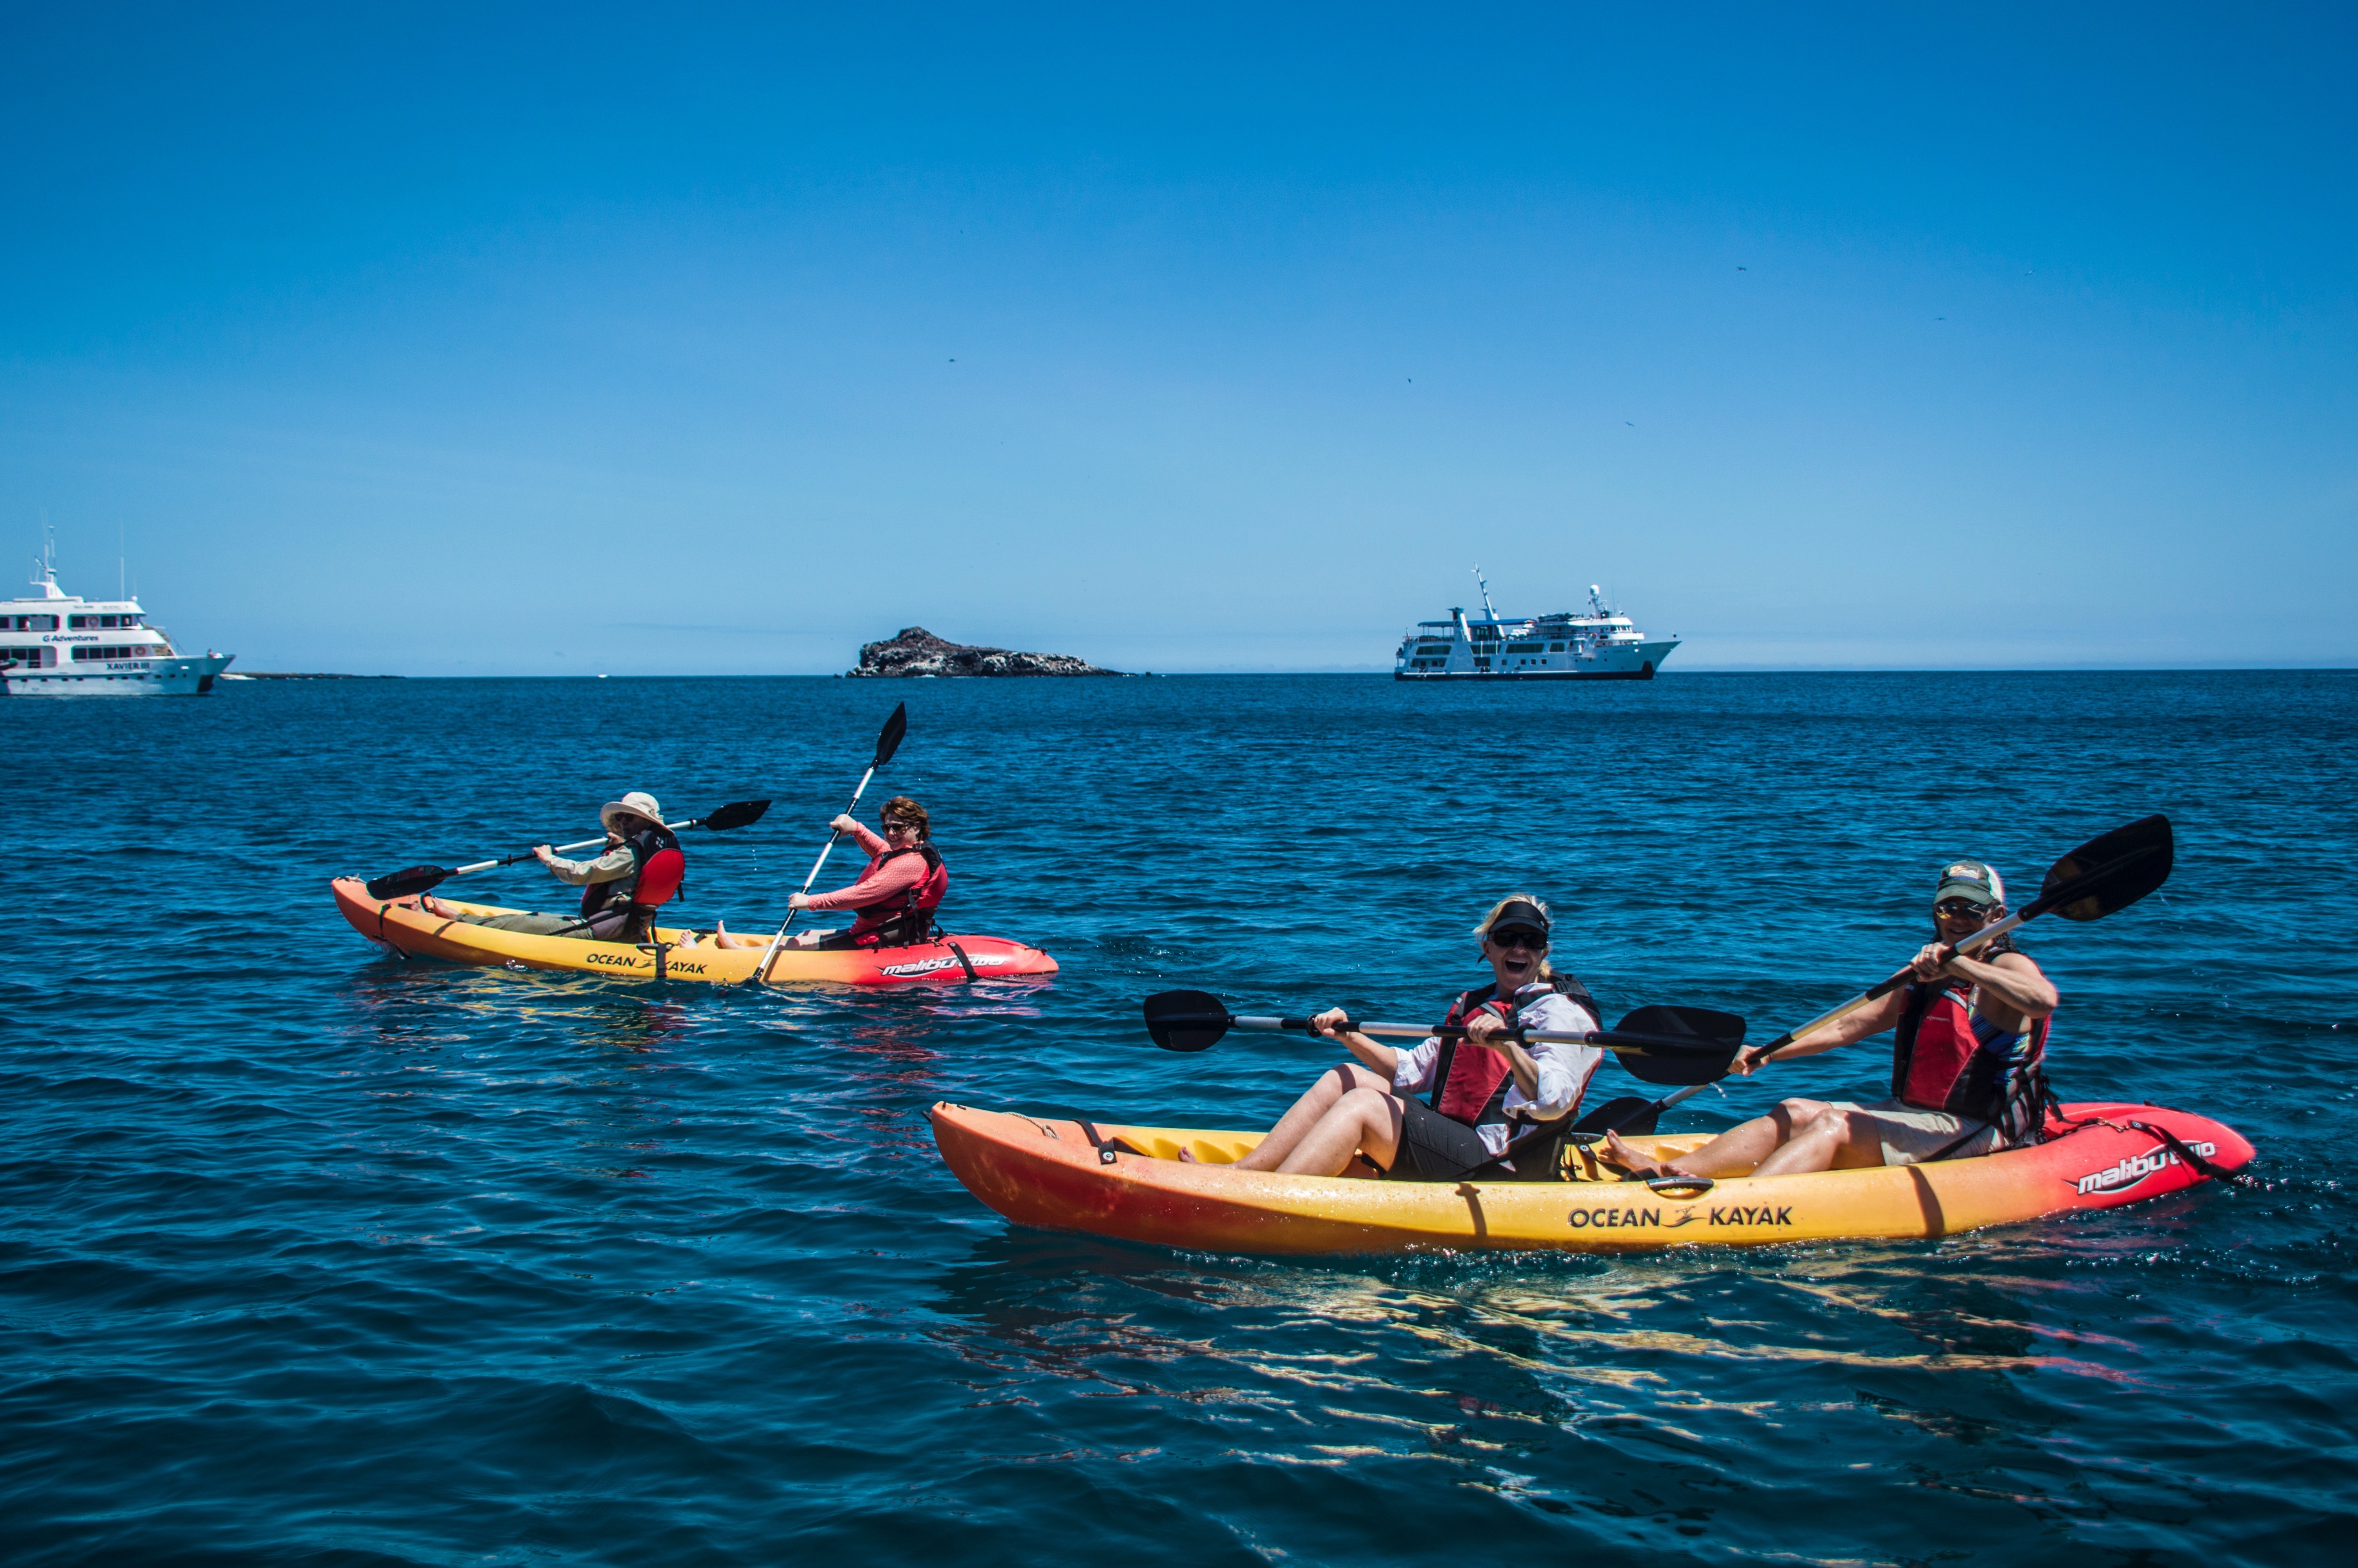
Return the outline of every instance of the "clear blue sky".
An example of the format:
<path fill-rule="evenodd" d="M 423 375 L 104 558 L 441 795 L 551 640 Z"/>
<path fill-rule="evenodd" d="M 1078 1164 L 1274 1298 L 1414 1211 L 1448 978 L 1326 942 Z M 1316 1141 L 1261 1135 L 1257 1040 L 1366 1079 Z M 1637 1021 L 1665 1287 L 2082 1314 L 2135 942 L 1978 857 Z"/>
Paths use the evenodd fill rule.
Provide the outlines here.
<path fill-rule="evenodd" d="M 119 534 L 150 608 L 183 639 L 238 652 L 247 667 L 442 673 L 831 672 L 899 626 L 1155 669 L 1379 667 L 1406 623 L 1469 600 L 1477 560 L 1509 611 L 1564 608 L 1602 580 L 1649 630 L 1688 638 L 1671 668 L 2358 663 L 2357 29 L 2346 6 L 1283 8 L 523 8 L 481 6 L 10 8 L 0 114 L 0 537 L 27 556 L 48 513 L 69 590 L 112 592 Z"/>

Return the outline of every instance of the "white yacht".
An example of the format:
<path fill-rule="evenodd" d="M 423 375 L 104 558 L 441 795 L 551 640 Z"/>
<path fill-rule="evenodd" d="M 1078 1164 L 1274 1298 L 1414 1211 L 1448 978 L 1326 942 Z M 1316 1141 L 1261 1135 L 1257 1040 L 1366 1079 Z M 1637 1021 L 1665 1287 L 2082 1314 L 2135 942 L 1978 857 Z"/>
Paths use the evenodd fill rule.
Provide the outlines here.
<path fill-rule="evenodd" d="M 180 654 L 162 630 L 150 624 L 135 598 L 101 602 L 66 594 L 57 586 L 51 548 L 47 543 L 31 580 L 35 593 L 0 601 L 0 693 L 9 696 L 127 696 L 192 695 L 207 692 L 234 656 L 208 652 L 202 656 Z"/>
<path fill-rule="evenodd" d="M 1600 587 L 1592 584 L 1587 614 L 1563 611 L 1531 619 L 1509 620 L 1498 616 L 1478 567 L 1475 570 L 1486 614 L 1476 621 L 1462 608 L 1453 608 L 1450 619 L 1420 622 L 1404 637 L 1396 655 L 1396 680 L 1499 680 L 1650 679 L 1679 642 L 1676 638 L 1648 640 L 1627 616 L 1608 607 Z"/>

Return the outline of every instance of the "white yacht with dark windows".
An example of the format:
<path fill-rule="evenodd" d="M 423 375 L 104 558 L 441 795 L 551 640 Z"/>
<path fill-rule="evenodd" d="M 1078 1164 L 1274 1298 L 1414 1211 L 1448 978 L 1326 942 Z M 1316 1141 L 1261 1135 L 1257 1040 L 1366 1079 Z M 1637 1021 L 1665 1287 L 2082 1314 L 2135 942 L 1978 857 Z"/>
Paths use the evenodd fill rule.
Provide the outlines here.
<path fill-rule="evenodd" d="M 36 593 L 0 601 L 0 692 L 9 696 L 124 696 L 194 695 L 209 691 L 233 656 L 207 652 L 202 657 L 178 654 L 163 630 L 151 625 L 135 597 L 101 602 L 66 594 L 57 586 L 51 550 L 46 543 L 31 582 Z"/>
<path fill-rule="evenodd" d="M 1627 616 L 1610 608 L 1598 586 L 1591 585 L 1587 613 L 1563 611 L 1531 619 L 1507 620 L 1497 614 L 1479 568 L 1475 568 L 1485 614 L 1472 619 L 1463 608 L 1453 608 L 1449 620 L 1421 622 L 1404 637 L 1396 655 L 1396 680 L 1515 680 L 1650 679 L 1679 642 L 1677 638 L 1648 640 Z"/>

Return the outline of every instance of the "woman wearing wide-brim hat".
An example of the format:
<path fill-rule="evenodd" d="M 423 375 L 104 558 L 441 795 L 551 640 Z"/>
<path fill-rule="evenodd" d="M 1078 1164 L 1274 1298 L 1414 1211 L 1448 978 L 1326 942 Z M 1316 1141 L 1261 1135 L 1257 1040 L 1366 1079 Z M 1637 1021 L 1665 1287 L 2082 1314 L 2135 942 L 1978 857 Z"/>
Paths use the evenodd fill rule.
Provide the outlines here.
<path fill-rule="evenodd" d="M 535 846 L 532 853 L 560 881 L 584 889 L 578 914 L 532 913 L 495 916 L 460 914 L 424 896 L 419 903 L 429 913 L 488 927 L 535 935 L 631 942 L 646 939 L 655 908 L 675 893 L 684 872 L 684 855 L 677 838 L 663 822 L 659 803 L 646 792 L 632 791 L 600 806 L 600 816 L 608 836 L 608 849 L 594 860 L 576 861 L 556 855 L 548 843 Z"/>

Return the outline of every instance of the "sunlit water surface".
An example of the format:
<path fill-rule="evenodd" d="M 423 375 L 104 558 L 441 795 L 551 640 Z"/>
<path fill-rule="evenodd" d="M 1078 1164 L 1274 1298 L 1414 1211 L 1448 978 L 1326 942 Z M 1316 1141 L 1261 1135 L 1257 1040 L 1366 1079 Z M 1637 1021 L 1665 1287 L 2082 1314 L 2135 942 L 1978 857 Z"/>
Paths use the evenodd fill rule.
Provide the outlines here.
<path fill-rule="evenodd" d="M 2358 830 L 2358 677 L 2333 674 L 1671 676 L 1651 683 L 1436 692 L 1360 676 L 1013 682 L 681 681 L 248 683 L 189 701 L 0 703 L 0 733 L 21 763 L 0 979 L 0 1554 L 12 1563 L 1335 1563 L 1397 1561 L 2280 1563 L 2334 1560 L 2358 1528 L 2349 1042 Z M 1136 1024 L 1142 993 L 1188 982 L 1268 1011 L 1330 1004 L 1423 1017 L 1476 974 L 1466 928 L 1492 897 L 1523 888 L 1554 901 L 1563 959 L 1607 1000 L 1725 1006 L 1771 1033 L 1886 972 L 1920 940 L 1935 862 L 1985 854 L 2023 884 L 2080 838 L 2157 809 L 2180 826 L 2179 871 L 2162 893 L 2108 923 L 2025 934 L 2068 997 L 2054 1042 L 2066 1098 L 2147 1098 L 2219 1115 L 2259 1143 L 2264 1190 L 2218 1190 L 1937 1241 L 1598 1258 L 1482 1255 L 1302 1262 L 1183 1254 L 1011 1228 L 967 1195 L 935 1156 L 923 1112 L 935 1100 L 1220 1127 L 1265 1123 L 1327 1059 L 1308 1043 L 1238 1036 L 1198 1057 L 1156 1052 Z M 775 919 L 895 699 L 907 698 L 910 739 L 875 790 L 925 799 L 954 870 L 953 925 L 1039 942 L 1065 968 L 1038 984 L 723 992 L 396 962 L 342 925 L 326 879 L 585 836 L 600 799 L 644 787 L 678 815 L 754 795 L 779 802 L 754 830 L 691 839 L 690 914 Z M 1872 1046 L 1694 1100 L 1665 1126 L 1722 1126 L 1788 1092 L 1879 1094 Z M 524 867 L 475 884 L 539 908 L 563 894 Z"/>

